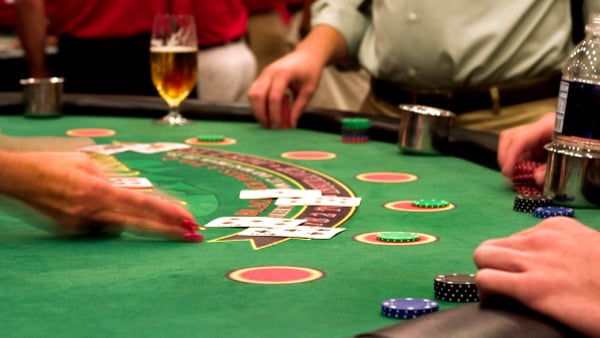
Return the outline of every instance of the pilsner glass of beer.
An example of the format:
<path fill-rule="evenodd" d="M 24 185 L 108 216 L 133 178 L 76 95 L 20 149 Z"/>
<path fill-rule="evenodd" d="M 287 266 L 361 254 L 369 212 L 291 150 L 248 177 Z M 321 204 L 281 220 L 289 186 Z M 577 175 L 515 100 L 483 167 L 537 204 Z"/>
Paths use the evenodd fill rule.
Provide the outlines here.
<path fill-rule="evenodd" d="M 150 62 L 152 81 L 159 94 L 166 102 L 169 108 L 169 113 L 156 123 L 173 126 L 183 125 L 190 122 L 180 114 L 179 108 L 181 103 L 189 94 L 196 84 L 197 78 L 197 38 L 194 17 L 190 15 L 157 15 L 154 20 L 150 48 Z"/>

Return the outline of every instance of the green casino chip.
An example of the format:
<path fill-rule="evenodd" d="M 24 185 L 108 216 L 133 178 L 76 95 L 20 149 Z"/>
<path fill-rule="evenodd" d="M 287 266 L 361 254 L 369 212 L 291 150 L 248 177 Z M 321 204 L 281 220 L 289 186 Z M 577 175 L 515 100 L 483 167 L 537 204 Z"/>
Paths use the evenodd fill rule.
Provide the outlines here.
<path fill-rule="evenodd" d="M 420 235 L 416 233 L 406 232 L 382 232 L 377 235 L 377 239 L 381 241 L 390 242 L 414 242 L 420 239 Z"/>
<path fill-rule="evenodd" d="M 414 200 L 412 201 L 412 205 L 416 207 L 427 208 L 441 208 L 446 207 L 450 205 L 450 202 L 446 200 L 440 199 L 417 199 L 419 200 Z"/>
<path fill-rule="evenodd" d="M 342 128 L 349 129 L 368 129 L 371 127 L 371 123 L 369 119 L 367 118 L 343 118 L 342 121 Z"/>
<path fill-rule="evenodd" d="M 225 137 L 223 135 L 215 134 L 201 134 L 203 135 L 198 135 L 197 139 L 202 142 L 220 142 L 224 141 Z"/>

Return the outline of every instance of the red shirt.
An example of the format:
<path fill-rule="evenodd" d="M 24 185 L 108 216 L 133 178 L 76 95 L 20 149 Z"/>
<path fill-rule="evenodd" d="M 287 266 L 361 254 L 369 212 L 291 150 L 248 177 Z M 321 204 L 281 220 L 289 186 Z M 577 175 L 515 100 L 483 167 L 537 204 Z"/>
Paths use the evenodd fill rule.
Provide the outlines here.
<path fill-rule="evenodd" d="M 173 13 L 178 14 L 194 14 L 197 27 L 198 42 L 199 46 L 210 46 L 221 45 L 246 35 L 248 15 L 246 8 L 241 0 L 193 0 L 189 1 L 173 1 Z"/>
<path fill-rule="evenodd" d="M 80 38 L 111 38 L 124 37 L 151 32 L 152 23 L 154 15 L 167 12 L 166 5 L 168 1 L 160 0 L 45 0 L 49 21 L 49 32 L 56 35 L 67 34 Z"/>
<path fill-rule="evenodd" d="M 282 18 L 285 23 L 288 23 L 291 17 L 291 15 L 288 9 L 288 5 L 301 5 L 305 3 L 305 0 L 243 0 L 250 13 L 258 13 L 270 11 L 274 10 L 280 12 Z"/>
<path fill-rule="evenodd" d="M 14 28 L 16 24 L 15 19 L 15 10 L 12 4 L 7 4 L 4 0 L 0 0 L 0 27 L 9 27 Z"/>

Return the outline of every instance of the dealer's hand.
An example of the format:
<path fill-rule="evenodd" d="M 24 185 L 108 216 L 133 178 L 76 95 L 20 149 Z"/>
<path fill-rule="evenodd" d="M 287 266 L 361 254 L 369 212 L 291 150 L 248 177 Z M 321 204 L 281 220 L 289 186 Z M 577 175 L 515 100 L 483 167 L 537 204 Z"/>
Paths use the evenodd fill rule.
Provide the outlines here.
<path fill-rule="evenodd" d="M 0 151 L 0 192 L 23 201 L 35 209 L 49 216 L 62 226 L 56 229 L 59 234 L 74 234 L 85 233 L 100 226 L 112 226 L 118 228 L 125 228 L 137 234 L 160 236 L 182 240 L 187 231 L 184 227 L 194 224 L 192 215 L 182 207 L 164 198 L 111 185 L 105 174 L 87 154 L 79 152 L 16 152 Z"/>
<path fill-rule="evenodd" d="M 589 336 L 600 337 L 600 270 L 595 263 L 600 259 L 600 232 L 588 227 L 569 217 L 550 217 L 534 227 L 505 238 L 485 241 L 475 250 L 474 259 L 479 269 L 476 279 L 480 295 L 483 299 L 495 294 L 507 296 L 514 298 L 532 309 L 547 315 Z"/>

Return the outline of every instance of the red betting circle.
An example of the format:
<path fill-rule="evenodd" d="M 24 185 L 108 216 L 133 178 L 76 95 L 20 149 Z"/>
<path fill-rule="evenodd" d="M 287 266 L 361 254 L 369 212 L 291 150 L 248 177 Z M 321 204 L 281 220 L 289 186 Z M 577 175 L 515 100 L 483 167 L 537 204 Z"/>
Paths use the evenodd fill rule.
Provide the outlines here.
<path fill-rule="evenodd" d="M 311 282 L 324 277 L 325 273 L 319 270 L 304 267 L 286 266 L 261 266 L 259 267 L 252 267 L 234 270 L 227 273 L 227 278 L 239 282 L 253 284 L 267 284 L 271 285 L 282 284 L 294 284 Z"/>
<path fill-rule="evenodd" d="M 281 154 L 280 156 L 287 159 L 302 160 L 326 160 L 335 158 L 337 154 L 333 153 L 320 151 L 292 151 L 286 152 Z"/>
<path fill-rule="evenodd" d="M 405 201 L 396 201 L 385 203 L 383 207 L 387 209 L 398 211 L 415 212 L 434 212 L 447 211 L 456 208 L 456 205 L 450 203 L 447 207 L 431 208 L 426 208 L 414 206 L 412 204 L 412 200 L 407 200 L 409 201 L 403 200 Z"/>
<path fill-rule="evenodd" d="M 229 145 L 236 144 L 238 140 L 231 138 L 224 138 L 223 141 L 213 142 L 207 142 L 198 140 L 198 138 L 189 138 L 185 140 L 186 145 L 187 144 L 194 145 L 217 145 L 215 146 Z"/>
<path fill-rule="evenodd" d="M 377 236 L 385 231 L 381 231 L 379 232 L 374 232 L 359 234 L 354 236 L 353 239 L 358 242 L 368 244 L 386 246 L 410 246 L 428 244 L 438 241 L 439 238 L 436 236 L 423 233 L 414 232 L 419 235 L 419 239 L 417 241 L 409 242 L 388 242 L 377 239 Z"/>
<path fill-rule="evenodd" d="M 115 135 L 116 131 L 111 129 L 97 128 L 79 128 L 77 129 L 73 129 L 66 131 L 66 135 L 70 136 L 81 137 L 106 137 Z"/>
<path fill-rule="evenodd" d="M 358 180 L 376 183 L 402 183 L 416 181 L 418 178 L 418 176 L 411 174 L 406 173 L 390 172 L 372 172 L 370 173 L 365 173 L 356 175 L 355 178 Z"/>

